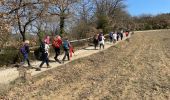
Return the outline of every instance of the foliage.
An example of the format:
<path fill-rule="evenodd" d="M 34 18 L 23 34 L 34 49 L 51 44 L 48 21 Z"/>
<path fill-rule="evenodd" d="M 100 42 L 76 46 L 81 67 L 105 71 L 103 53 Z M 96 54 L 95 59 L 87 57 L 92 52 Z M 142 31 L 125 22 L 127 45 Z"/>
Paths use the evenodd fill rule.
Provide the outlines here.
<path fill-rule="evenodd" d="M 135 24 L 136 24 L 134 28 L 136 30 L 145 30 L 160 29 L 166 29 L 170 28 L 170 19 L 169 21 L 170 17 L 170 14 L 168 13 L 166 14 L 162 14 L 154 16 L 149 15 L 145 15 L 138 17 L 134 17 L 133 19 Z"/>

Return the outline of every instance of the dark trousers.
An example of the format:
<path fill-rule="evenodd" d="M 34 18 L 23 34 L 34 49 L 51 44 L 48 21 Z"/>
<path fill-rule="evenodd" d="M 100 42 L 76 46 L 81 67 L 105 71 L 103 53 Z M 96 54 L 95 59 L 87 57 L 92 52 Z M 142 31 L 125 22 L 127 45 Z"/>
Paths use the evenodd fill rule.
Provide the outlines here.
<path fill-rule="evenodd" d="M 45 62 L 47 65 L 48 67 L 49 65 L 48 53 L 44 53 L 43 55 L 42 53 L 42 62 L 39 67 L 42 67 Z"/>
<path fill-rule="evenodd" d="M 98 45 L 98 40 L 96 39 L 93 40 L 94 46 L 95 50 L 96 49 Z"/>
<path fill-rule="evenodd" d="M 122 41 L 123 38 L 123 34 L 120 35 Z"/>
<path fill-rule="evenodd" d="M 117 41 L 119 41 L 119 34 L 117 37 Z"/>
<path fill-rule="evenodd" d="M 31 67 L 30 62 L 28 56 L 28 54 L 23 54 L 23 56 L 24 58 L 22 63 L 24 64 L 26 60 L 27 62 L 29 67 L 30 65 Z"/>
<path fill-rule="evenodd" d="M 54 58 L 56 59 L 54 60 L 57 60 L 60 53 L 60 48 L 56 48 L 55 46 L 54 50 L 55 48 L 55 52 L 56 54 Z"/>
<path fill-rule="evenodd" d="M 95 50 L 97 48 L 98 44 L 99 43 L 95 43 L 94 46 Z"/>
<path fill-rule="evenodd" d="M 68 60 L 70 60 L 69 53 L 69 49 L 64 49 L 65 54 L 62 60 L 64 61 L 67 55 Z"/>
<path fill-rule="evenodd" d="M 110 36 L 110 41 L 112 44 L 113 40 L 113 37 Z"/>
<path fill-rule="evenodd" d="M 103 45 L 103 50 L 104 48 L 104 44 L 100 44 L 100 50 Z"/>

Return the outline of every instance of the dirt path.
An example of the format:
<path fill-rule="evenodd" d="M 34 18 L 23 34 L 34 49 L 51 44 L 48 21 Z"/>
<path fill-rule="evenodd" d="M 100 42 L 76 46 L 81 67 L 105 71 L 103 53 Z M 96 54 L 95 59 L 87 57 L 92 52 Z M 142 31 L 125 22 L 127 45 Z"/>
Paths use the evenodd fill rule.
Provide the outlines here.
<path fill-rule="evenodd" d="M 7 98 L 21 100 L 21 99 L 32 100 L 116 100 L 150 100 L 170 100 L 170 35 L 170 31 L 164 30 L 165 31 L 143 32 L 137 32 L 129 39 L 124 42 L 119 43 L 119 44 L 108 49 L 84 58 L 82 58 L 70 63 L 40 74 L 35 78 L 26 84 L 17 84 L 15 88 L 13 88 L 6 93 L 2 98 Z"/>
<path fill-rule="evenodd" d="M 21 73 L 22 75 L 23 70 L 19 70 L 16 68 L 8 68 L 10 69 L 0 70 L 0 84 L 7 84 L 13 81 L 19 77 L 20 77 Z M 95 53 L 97 53 L 103 50 L 104 49 L 98 50 L 94 50 L 94 47 L 90 46 L 91 47 L 87 47 L 87 48 L 75 51 L 74 55 L 73 53 L 72 61 L 77 59 L 85 57 Z M 48 68 L 47 70 L 46 65 L 46 64 L 43 65 L 44 69 L 43 67 L 41 71 L 37 71 L 34 69 L 29 69 L 28 73 L 30 73 L 32 77 L 33 76 L 43 72 L 57 67 L 68 63 L 71 61 L 67 61 L 63 64 L 59 64 L 59 63 L 54 61 L 54 57 L 53 57 L 49 59 L 53 62 L 50 62 L 50 64 L 52 67 L 53 68 Z M 39 61 L 32 61 L 31 64 L 31 66 L 32 64 L 35 68 L 39 66 L 41 62 Z M 112 46 L 114 44 L 109 43 L 111 42 L 106 42 L 105 45 L 105 49 L 106 49 Z M 59 59 L 63 59 L 61 58 L 65 55 L 61 55 L 60 54 Z M 118 43 L 117 41 L 116 45 Z M 125 37 L 124 40 L 126 39 Z M 27 66 L 26 64 L 25 66 Z"/>

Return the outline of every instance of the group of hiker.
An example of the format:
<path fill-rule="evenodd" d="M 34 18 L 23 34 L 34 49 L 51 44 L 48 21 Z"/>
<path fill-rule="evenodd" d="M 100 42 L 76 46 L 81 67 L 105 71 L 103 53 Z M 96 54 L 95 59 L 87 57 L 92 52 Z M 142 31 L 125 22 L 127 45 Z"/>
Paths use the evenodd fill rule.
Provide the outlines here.
<path fill-rule="evenodd" d="M 63 39 L 58 35 L 56 36 L 55 36 L 52 42 L 52 47 L 53 47 L 55 52 L 55 56 L 54 58 L 56 62 L 60 63 L 64 63 L 64 62 L 67 56 L 67 58 L 68 62 L 70 59 L 71 56 L 72 58 L 72 53 L 74 53 L 73 48 L 68 39 L 69 38 L 63 38 Z M 41 63 L 37 69 L 39 71 L 40 71 L 44 63 L 46 63 L 47 67 L 48 68 L 52 67 L 49 64 L 49 59 L 50 39 L 49 35 L 48 37 L 47 35 L 43 41 L 42 39 L 39 47 L 39 51 L 41 54 L 41 58 L 42 62 Z M 31 65 L 29 59 L 29 51 L 30 53 L 29 46 L 29 42 L 27 39 L 23 44 L 21 48 L 20 47 L 20 52 L 21 52 L 23 56 L 23 60 L 21 64 L 23 65 L 26 60 L 27 62 L 29 67 L 31 67 Z M 98 44 L 100 49 L 102 48 L 104 49 L 105 42 L 105 38 L 103 32 L 98 33 L 100 34 L 95 34 L 93 38 L 94 48 L 95 49 L 97 49 Z M 126 37 L 127 37 L 129 33 L 128 31 L 124 32 L 123 31 L 118 31 L 120 32 L 110 32 L 109 34 L 109 38 L 111 43 L 114 43 L 120 39 L 122 40 L 123 39 L 123 35 L 125 32 Z M 59 54 L 60 56 L 60 51 L 61 47 L 63 47 L 64 53 L 65 53 L 63 57 L 62 61 L 58 59 Z"/>
<path fill-rule="evenodd" d="M 114 42 L 112 43 L 116 43 L 117 40 L 118 42 L 120 38 L 121 41 L 123 38 L 123 33 L 125 32 L 121 31 L 117 31 L 113 32 L 110 32 L 109 34 L 109 38 L 111 43 Z"/>
<path fill-rule="evenodd" d="M 60 63 L 64 62 L 67 56 L 67 60 L 70 60 L 70 57 L 72 57 L 72 53 L 74 53 L 73 48 L 68 39 L 67 38 L 61 39 L 62 38 L 58 35 L 56 36 L 55 37 L 52 42 L 52 47 L 54 48 L 55 54 L 55 58 L 54 56 L 55 61 L 59 62 Z M 48 64 L 47 65 L 47 69 L 48 68 L 52 67 L 49 64 L 49 57 L 50 41 L 50 37 L 48 36 L 47 35 L 45 39 L 41 41 L 39 48 L 39 52 L 41 52 L 41 58 L 42 62 L 41 63 L 37 69 L 37 71 L 40 71 L 44 63 Z M 21 64 L 23 65 L 26 60 L 27 62 L 29 67 L 32 67 L 30 63 L 29 58 L 28 56 L 30 51 L 29 48 L 29 41 L 27 40 L 22 44 L 24 45 L 20 48 L 20 52 L 21 52 L 23 56 L 23 60 Z M 60 49 L 62 46 L 65 53 L 63 58 L 61 62 L 58 58 L 58 57 L 60 54 Z"/>
<path fill-rule="evenodd" d="M 127 37 L 129 33 L 129 31 L 125 31 L 125 33 L 122 29 L 121 31 L 110 32 L 109 34 L 109 38 L 111 43 L 117 43 L 115 42 L 120 40 L 118 39 L 122 40 L 123 38 L 123 36 L 124 32 L 126 37 Z M 99 49 L 101 49 L 102 46 L 104 50 L 104 44 L 105 38 L 102 32 L 98 33 L 100 34 L 95 34 L 93 38 L 94 49 L 97 49 L 98 44 L 99 45 Z"/>
<path fill-rule="evenodd" d="M 93 38 L 94 48 L 97 49 L 98 43 L 100 48 L 100 50 L 102 46 L 104 50 L 104 42 L 105 38 L 102 32 L 98 33 L 100 34 L 95 34 Z"/>

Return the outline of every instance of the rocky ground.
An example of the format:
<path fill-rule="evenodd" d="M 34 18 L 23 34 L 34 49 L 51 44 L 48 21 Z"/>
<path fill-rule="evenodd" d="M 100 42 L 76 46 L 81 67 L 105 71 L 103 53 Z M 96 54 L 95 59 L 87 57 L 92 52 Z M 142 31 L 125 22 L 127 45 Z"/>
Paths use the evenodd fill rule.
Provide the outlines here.
<path fill-rule="evenodd" d="M 21 100 L 151 100 L 170 100 L 170 30 L 164 30 L 161 31 L 136 32 L 131 38 L 124 41 L 115 46 L 113 46 L 108 49 L 84 58 L 81 58 L 64 65 L 37 75 L 33 78 L 26 82 L 20 79 L 11 84 L 12 88 L 1 93 L 0 99 Z"/>

